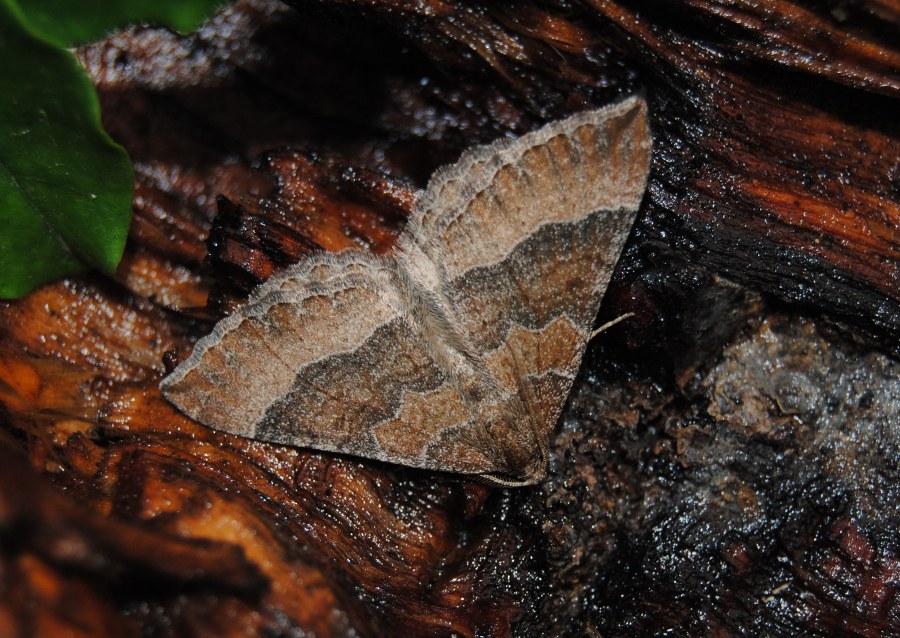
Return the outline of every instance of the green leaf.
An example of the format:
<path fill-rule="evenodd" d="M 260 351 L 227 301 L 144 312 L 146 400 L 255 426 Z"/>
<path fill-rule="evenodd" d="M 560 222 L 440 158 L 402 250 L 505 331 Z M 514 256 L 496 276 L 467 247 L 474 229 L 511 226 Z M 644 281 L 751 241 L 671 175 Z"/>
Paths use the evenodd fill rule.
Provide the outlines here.
<path fill-rule="evenodd" d="M 10 0 L 0 0 L 0 183 L 0 297 L 18 297 L 48 280 L 92 266 L 113 272 L 123 252 L 131 215 L 133 173 L 129 155 L 109 138 L 100 124 L 98 97 L 88 77 L 71 53 L 43 42 L 26 28 L 17 6 Z"/>
<path fill-rule="evenodd" d="M 98 39 L 110 32 L 131 23 L 147 22 L 168 27 L 184 33 L 194 30 L 218 6 L 223 4 L 223 0 L 20 0 L 19 4 L 29 24 L 36 32 L 57 42 L 67 45 L 73 45 Z"/>

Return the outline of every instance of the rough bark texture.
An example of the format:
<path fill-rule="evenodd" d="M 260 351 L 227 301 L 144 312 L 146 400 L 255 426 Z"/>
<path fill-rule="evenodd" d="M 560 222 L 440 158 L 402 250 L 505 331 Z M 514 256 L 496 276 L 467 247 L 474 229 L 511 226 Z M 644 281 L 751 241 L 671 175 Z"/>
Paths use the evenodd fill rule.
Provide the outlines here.
<path fill-rule="evenodd" d="M 571 1 L 533 3 L 295 2 L 293 8 L 260 0 L 230 6 L 194 36 L 179 37 L 158 29 L 133 29 L 78 52 L 101 91 L 106 125 L 136 161 L 137 183 L 130 246 L 114 280 L 94 275 L 62 281 L 0 308 L 0 636 L 246 635 L 900 636 L 900 120 L 900 7 L 886 1 L 827 3 L 682 0 L 678 3 Z M 414 188 L 462 149 L 639 90 L 650 102 L 655 145 L 651 186 L 599 320 L 636 313 L 592 344 L 556 438 L 549 480 L 534 489 L 498 490 L 461 479 L 237 439 L 192 423 L 159 397 L 159 376 L 258 282 L 311 251 L 357 245 L 388 251 L 410 208 Z"/>

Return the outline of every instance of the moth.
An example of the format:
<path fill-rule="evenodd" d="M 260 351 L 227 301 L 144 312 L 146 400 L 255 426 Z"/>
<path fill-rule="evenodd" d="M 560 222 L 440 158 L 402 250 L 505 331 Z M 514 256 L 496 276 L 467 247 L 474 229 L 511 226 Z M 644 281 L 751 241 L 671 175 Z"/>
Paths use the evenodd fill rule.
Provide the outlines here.
<path fill-rule="evenodd" d="M 516 139 L 505 139 L 466 151 L 455 164 L 438 169 L 417 198 L 412 215 L 392 254 L 378 257 L 358 249 L 311 256 L 270 279 L 254 291 L 246 304 L 219 323 L 159 386 L 165 397 L 189 416 L 213 428 L 246 437 L 442 471 L 475 474 L 501 485 L 529 485 L 545 477 L 550 437 L 573 383 L 601 302 L 645 191 L 651 148 L 646 104 L 637 96 L 558 121 Z"/>

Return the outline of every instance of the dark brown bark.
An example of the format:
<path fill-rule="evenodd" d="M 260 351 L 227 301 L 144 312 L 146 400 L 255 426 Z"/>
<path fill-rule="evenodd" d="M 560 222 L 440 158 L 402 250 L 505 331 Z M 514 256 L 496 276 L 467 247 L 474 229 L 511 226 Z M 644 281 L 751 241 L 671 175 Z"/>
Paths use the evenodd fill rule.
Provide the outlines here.
<path fill-rule="evenodd" d="M 895 358 L 900 351 L 900 12 L 895 3 L 603 2 L 492 3 L 386 2 L 296 2 L 294 8 L 258 1 L 230 7 L 196 35 L 181 38 L 157 29 L 133 29 L 78 52 L 100 89 L 106 125 L 136 161 L 137 184 L 130 244 L 115 279 L 91 276 L 54 283 L 0 309 L 0 442 L 0 635 L 279 635 L 604 635 L 819 635 L 900 636 L 900 376 Z M 556 438 L 549 480 L 534 489 L 496 490 L 462 479 L 238 439 L 212 431 L 183 417 L 158 395 L 160 375 L 257 283 L 311 251 L 358 246 L 386 252 L 405 221 L 416 187 L 463 149 L 635 91 L 646 94 L 653 118 L 654 158 L 649 192 L 599 319 L 636 313 L 593 343 Z"/>

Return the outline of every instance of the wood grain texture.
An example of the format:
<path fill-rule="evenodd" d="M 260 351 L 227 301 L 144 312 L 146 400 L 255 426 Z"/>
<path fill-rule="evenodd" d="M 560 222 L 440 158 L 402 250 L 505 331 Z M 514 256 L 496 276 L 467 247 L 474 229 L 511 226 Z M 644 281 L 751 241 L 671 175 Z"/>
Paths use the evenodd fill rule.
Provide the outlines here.
<path fill-rule="evenodd" d="M 136 161 L 135 217 L 125 259 L 114 280 L 97 273 L 47 287 L 29 298 L 0 305 L 0 441 L 29 467 L 3 460 L 0 500 L 21 504 L 0 508 L 0 634 L 43 636 L 386 636 L 727 635 L 760 636 L 900 636 L 896 410 L 896 370 L 872 355 L 899 345 L 897 229 L 897 7 L 886 1 L 844 3 L 620 0 L 600 3 L 348 2 L 296 0 L 299 12 L 274 2 L 239 0 L 201 34 L 182 37 L 162 29 L 135 28 L 78 52 L 100 89 L 105 123 Z M 637 315 L 592 343 L 551 444 L 550 477 L 531 490 L 491 490 L 470 480 L 227 435 L 182 416 L 157 390 L 167 350 L 185 359 L 196 341 L 274 273 L 320 249 L 389 252 L 431 174 L 470 147 L 631 93 L 641 88 L 650 104 L 654 142 L 650 188 L 602 306 L 600 322 L 630 311 Z M 877 321 L 888 327 L 849 353 L 838 324 L 863 337 Z M 174 539 L 190 542 L 182 552 L 159 551 Z M 68 508 L 46 495 L 61 490 Z M 123 535 L 122 523 L 148 534 Z"/>
<path fill-rule="evenodd" d="M 191 356 L 160 384 L 163 394 L 186 414 L 212 427 L 246 437 L 348 454 L 436 470 L 478 474 L 502 484 L 530 484 L 545 476 L 549 437 L 574 378 L 601 301 L 645 190 L 651 147 L 645 103 L 639 98 L 633 98 L 552 123 L 530 134 L 470 150 L 454 165 L 438 170 L 416 202 L 412 219 L 394 254 L 380 258 L 357 250 L 312 256 L 262 285 L 239 311 L 218 323 L 211 334 L 198 342 Z"/>

